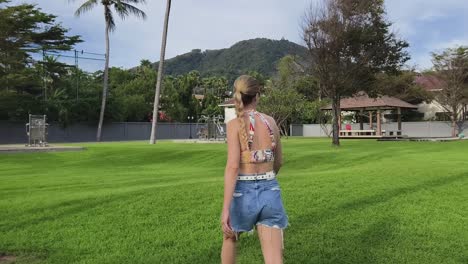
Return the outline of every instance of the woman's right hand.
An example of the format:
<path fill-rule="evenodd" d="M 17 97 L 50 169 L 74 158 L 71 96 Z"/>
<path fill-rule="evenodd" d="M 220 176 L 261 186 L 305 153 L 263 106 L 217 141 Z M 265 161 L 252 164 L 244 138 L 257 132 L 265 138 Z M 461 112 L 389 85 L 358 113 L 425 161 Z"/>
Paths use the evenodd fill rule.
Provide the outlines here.
<path fill-rule="evenodd" d="M 230 217 L 229 210 L 227 209 L 223 209 L 221 217 L 221 220 L 222 230 L 226 238 L 231 238 L 235 237 L 235 234 L 231 227 L 230 221 Z"/>

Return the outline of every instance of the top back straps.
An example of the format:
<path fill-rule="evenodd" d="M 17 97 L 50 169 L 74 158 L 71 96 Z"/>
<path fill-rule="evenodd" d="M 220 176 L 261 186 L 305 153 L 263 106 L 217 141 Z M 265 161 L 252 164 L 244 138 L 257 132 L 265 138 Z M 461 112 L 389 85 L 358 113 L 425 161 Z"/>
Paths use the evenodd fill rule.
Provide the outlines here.
<path fill-rule="evenodd" d="M 272 146 L 272 150 L 274 150 L 276 146 L 276 143 L 274 133 L 272 127 L 264 116 L 256 111 L 249 111 L 249 129 L 247 145 L 245 143 L 242 139 L 241 142 L 241 147 L 243 151 L 251 150 L 255 133 L 255 125 L 256 121 L 255 120 L 255 116 L 258 116 L 266 126 L 268 130 L 271 141 Z"/>

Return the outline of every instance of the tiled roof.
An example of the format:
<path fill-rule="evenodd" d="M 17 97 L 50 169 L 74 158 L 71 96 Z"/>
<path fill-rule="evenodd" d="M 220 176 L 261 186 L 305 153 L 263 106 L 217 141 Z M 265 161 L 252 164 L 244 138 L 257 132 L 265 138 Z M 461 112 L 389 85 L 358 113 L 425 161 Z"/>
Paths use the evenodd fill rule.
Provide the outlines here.
<path fill-rule="evenodd" d="M 415 78 L 414 82 L 419 85 L 424 89 L 431 92 L 435 91 L 439 91 L 443 89 L 444 82 L 438 78 L 434 76 L 430 75 L 420 75 Z"/>
<path fill-rule="evenodd" d="M 343 110 L 357 110 L 365 108 L 379 108 L 384 109 L 405 108 L 416 109 L 417 106 L 408 103 L 404 101 L 394 97 L 387 96 L 383 96 L 376 98 L 370 98 L 365 92 L 361 92 L 354 96 L 355 97 L 344 98 L 340 100 L 340 108 Z M 331 105 L 322 108 L 322 110 L 331 110 Z"/>

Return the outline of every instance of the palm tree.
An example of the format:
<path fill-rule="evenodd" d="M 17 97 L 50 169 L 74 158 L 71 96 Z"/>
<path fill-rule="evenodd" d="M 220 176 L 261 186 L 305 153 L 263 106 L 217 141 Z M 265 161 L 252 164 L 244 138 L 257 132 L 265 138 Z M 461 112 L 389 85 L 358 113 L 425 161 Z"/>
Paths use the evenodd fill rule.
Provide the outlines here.
<path fill-rule="evenodd" d="M 109 56 L 110 48 L 109 37 L 109 33 L 115 30 L 116 26 L 115 23 L 113 10 L 119 16 L 124 19 L 131 15 L 134 15 L 139 18 L 146 19 L 146 14 L 132 4 L 146 3 L 146 0 L 87 0 L 75 11 L 75 16 L 79 17 L 83 14 L 91 10 L 98 5 L 102 4 L 104 8 L 105 28 L 106 54 L 105 57 L 105 66 L 103 79 L 103 87 L 102 100 L 97 134 L 96 138 L 98 142 L 101 141 L 102 128 L 105 110 L 108 91 Z"/>
<path fill-rule="evenodd" d="M 167 0 L 166 12 L 165 17 L 163 35 L 161 47 L 160 59 L 159 63 L 157 80 L 155 94 L 153 110 L 152 126 L 150 138 L 150 144 L 155 144 L 156 138 L 156 127 L 158 115 L 159 101 L 161 84 L 163 75 L 163 68 L 164 64 L 165 52 L 167 40 L 167 33 L 168 29 L 169 17 L 171 5 L 171 0 Z"/>

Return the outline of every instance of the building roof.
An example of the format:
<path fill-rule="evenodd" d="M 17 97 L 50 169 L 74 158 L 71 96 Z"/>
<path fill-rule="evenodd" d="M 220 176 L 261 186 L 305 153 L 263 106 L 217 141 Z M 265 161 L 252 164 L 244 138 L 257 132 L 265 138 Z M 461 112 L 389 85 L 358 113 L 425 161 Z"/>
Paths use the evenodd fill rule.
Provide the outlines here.
<path fill-rule="evenodd" d="M 235 106 L 235 99 L 233 98 L 229 99 L 228 99 L 224 102 L 220 104 L 219 105 L 219 106 L 224 107 L 230 107 Z"/>
<path fill-rule="evenodd" d="M 393 97 L 387 96 L 383 96 L 376 98 L 370 98 L 365 92 L 361 92 L 356 95 L 348 98 L 344 98 L 340 100 L 340 108 L 343 110 L 347 110 L 376 109 L 378 108 L 383 110 L 390 109 L 400 108 L 417 109 L 417 106 L 408 103 L 400 99 Z M 331 105 L 322 108 L 322 110 L 331 110 Z"/>
<path fill-rule="evenodd" d="M 420 86 L 427 91 L 431 92 L 440 91 L 443 89 L 444 82 L 435 76 L 429 75 L 420 75 L 415 78 L 414 82 Z"/>

